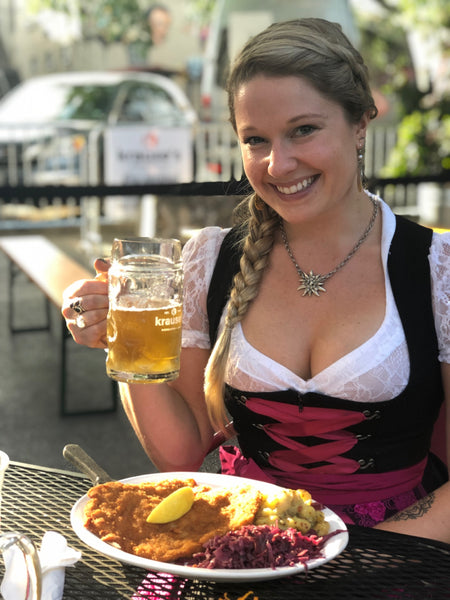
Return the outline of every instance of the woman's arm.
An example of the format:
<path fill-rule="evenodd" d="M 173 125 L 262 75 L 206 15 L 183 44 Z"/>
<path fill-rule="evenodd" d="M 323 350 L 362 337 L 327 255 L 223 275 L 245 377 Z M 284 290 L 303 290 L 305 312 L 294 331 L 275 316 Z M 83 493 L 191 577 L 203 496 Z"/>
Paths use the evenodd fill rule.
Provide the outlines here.
<path fill-rule="evenodd" d="M 386 521 L 377 525 L 376 528 L 412 535 L 439 540 L 450 544 L 450 481 L 411 506 L 401 511 Z M 447 465 L 450 465 L 450 364 L 441 363 L 445 396 L 446 416 L 447 460 Z"/>
<path fill-rule="evenodd" d="M 375 526 L 376 528 L 399 533 L 434 539 L 440 541 L 450 544 L 450 482 L 447 483 L 409 507 L 401 511 L 389 519 Z"/>
<path fill-rule="evenodd" d="M 207 413 L 203 390 L 204 370 L 210 353 L 210 349 L 186 348 L 181 351 L 181 367 L 178 379 L 170 383 L 120 384 L 121 397 L 125 411 L 140 442 L 152 461 L 161 471 L 178 470 L 198 470 L 204 459 L 212 443 L 213 433 Z M 98 274 L 95 279 L 76 282 L 67 289 L 64 295 L 62 313 L 75 342 L 94 348 L 106 348 L 106 320 L 108 309 L 108 290 L 106 273 L 109 266 L 97 260 L 95 264 Z M 71 308 L 72 300 L 81 298 L 85 310 L 82 314 L 84 325 L 81 329 L 77 323 L 77 313 Z"/>
<path fill-rule="evenodd" d="M 123 406 L 130 422 L 141 444 L 157 468 L 162 471 L 172 471 L 183 470 L 197 471 L 209 450 L 213 440 L 213 431 L 208 418 L 204 394 L 204 371 L 210 355 L 208 323 L 206 301 L 210 281 L 216 258 L 226 231 L 216 227 L 210 227 L 202 230 L 199 234 L 188 241 L 183 250 L 184 272 L 183 339 L 186 346 L 181 352 L 181 366 L 179 378 L 168 384 L 121 384 L 120 388 Z"/>
<path fill-rule="evenodd" d="M 211 445 L 214 433 L 208 418 L 203 388 L 204 371 L 210 352 L 199 348 L 187 348 L 182 350 L 180 375 L 178 379 L 168 384 L 119 384 L 123 406 L 129 420 L 142 446 L 159 471 L 198 471 Z"/>

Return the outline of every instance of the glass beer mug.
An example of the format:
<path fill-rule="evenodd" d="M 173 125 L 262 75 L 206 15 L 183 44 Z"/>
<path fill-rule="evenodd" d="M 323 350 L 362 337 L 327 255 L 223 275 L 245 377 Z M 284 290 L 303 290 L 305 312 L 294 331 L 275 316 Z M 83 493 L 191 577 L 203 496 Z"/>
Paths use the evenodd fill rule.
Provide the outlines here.
<path fill-rule="evenodd" d="M 157 238 L 130 238 L 128 239 L 115 239 L 112 247 L 111 262 L 109 273 L 109 308 L 107 320 L 107 342 L 108 348 L 106 366 L 108 376 L 116 380 L 131 383 L 145 383 L 170 381 L 178 377 L 180 364 L 182 313 L 183 278 L 181 254 L 181 244 L 178 240 Z"/>

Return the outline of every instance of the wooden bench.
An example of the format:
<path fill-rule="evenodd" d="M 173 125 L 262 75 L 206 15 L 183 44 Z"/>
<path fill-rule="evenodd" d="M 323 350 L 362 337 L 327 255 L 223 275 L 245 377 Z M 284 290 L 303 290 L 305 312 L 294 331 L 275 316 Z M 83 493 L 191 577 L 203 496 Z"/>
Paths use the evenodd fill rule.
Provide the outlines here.
<path fill-rule="evenodd" d="M 66 400 L 67 376 L 67 344 L 71 337 L 64 320 L 60 312 L 61 308 L 63 291 L 73 282 L 80 279 L 91 278 L 94 274 L 74 260 L 45 237 L 40 235 L 20 235 L 0 237 L 0 248 L 9 259 L 8 319 L 10 332 L 15 333 L 50 330 L 51 324 L 51 305 L 57 306 L 60 317 L 61 324 L 60 345 L 60 411 L 62 415 L 76 415 L 109 412 L 115 411 L 117 407 L 117 392 L 116 387 L 112 381 L 112 405 L 108 408 L 75 411 L 68 409 Z M 14 286 L 17 275 L 21 272 L 44 293 L 46 300 L 46 324 L 30 327 L 17 327 L 14 307 L 15 301 Z"/>

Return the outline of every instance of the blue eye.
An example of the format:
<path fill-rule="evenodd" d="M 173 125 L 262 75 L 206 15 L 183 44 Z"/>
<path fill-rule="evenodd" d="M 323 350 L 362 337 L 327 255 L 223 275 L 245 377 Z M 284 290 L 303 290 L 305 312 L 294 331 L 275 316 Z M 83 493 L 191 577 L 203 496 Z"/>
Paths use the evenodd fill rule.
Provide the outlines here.
<path fill-rule="evenodd" d="M 295 129 L 294 134 L 296 136 L 307 136 L 311 134 L 317 130 L 317 127 L 316 127 L 312 125 L 301 125 Z"/>
<path fill-rule="evenodd" d="M 246 138 L 243 141 L 244 144 L 247 145 L 253 146 L 264 142 L 265 141 L 264 138 L 262 138 L 258 136 L 250 136 Z"/>

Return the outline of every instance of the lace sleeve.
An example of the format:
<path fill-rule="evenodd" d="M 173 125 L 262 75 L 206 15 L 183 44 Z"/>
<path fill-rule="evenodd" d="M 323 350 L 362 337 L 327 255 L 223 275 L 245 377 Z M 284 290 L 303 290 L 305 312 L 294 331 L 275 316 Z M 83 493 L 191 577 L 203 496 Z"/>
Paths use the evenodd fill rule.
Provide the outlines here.
<path fill-rule="evenodd" d="M 206 227 L 186 243 L 183 249 L 184 283 L 183 320 L 182 347 L 193 347 L 210 349 L 209 326 L 206 306 L 208 289 L 219 250 L 224 237 L 228 230 L 217 227 Z"/>
<path fill-rule="evenodd" d="M 439 347 L 439 359 L 441 362 L 450 363 L 450 233 L 438 234 L 434 233 L 429 258 L 430 262 L 435 320 L 437 334 Z"/>

